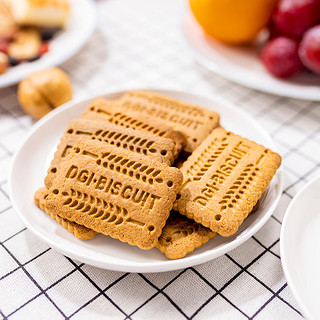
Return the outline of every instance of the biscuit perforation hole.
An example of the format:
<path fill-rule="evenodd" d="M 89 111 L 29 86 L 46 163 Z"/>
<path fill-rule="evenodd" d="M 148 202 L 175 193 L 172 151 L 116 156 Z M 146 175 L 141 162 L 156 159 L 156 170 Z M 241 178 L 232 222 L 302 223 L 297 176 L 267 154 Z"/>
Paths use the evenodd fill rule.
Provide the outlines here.
<path fill-rule="evenodd" d="M 72 134 L 73 133 L 73 129 L 69 129 L 67 132 L 68 134 Z"/>
<path fill-rule="evenodd" d="M 160 152 L 162 156 L 166 156 L 167 152 L 166 150 L 161 150 L 161 152 Z"/>
<path fill-rule="evenodd" d="M 53 173 L 56 173 L 57 172 L 57 168 L 55 167 L 51 169 L 52 174 Z"/>
<path fill-rule="evenodd" d="M 59 193 L 59 190 L 57 189 L 55 189 L 51 192 L 56 195 Z"/>
<path fill-rule="evenodd" d="M 172 187 L 173 186 L 173 182 L 172 181 L 168 181 L 167 184 L 168 187 Z"/>

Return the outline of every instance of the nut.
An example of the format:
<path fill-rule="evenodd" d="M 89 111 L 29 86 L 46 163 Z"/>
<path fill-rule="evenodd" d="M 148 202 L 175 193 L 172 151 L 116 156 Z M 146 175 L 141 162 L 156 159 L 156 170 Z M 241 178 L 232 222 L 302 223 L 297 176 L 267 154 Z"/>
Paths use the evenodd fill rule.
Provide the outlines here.
<path fill-rule="evenodd" d="M 68 76 L 63 71 L 58 68 L 49 68 L 51 69 L 46 69 L 33 73 L 25 79 L 21 81 L 18 87 L 18 99 L 24 111 L 30 115 L 35 119 L 39 119 L 57 107 L 72 99 L 72 87 Z"/>

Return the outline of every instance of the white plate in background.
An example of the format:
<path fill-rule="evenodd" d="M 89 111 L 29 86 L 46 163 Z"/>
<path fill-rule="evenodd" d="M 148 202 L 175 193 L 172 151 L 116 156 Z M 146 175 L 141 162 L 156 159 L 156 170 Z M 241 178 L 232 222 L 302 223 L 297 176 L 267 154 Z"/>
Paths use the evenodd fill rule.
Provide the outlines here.
<path fill-rule="evenodd" d="M 259 58 L 259 52 L 262 46 L 261 42 L 256 43 L 255 46 L 231 46 L 225 45 L 205 35 L 202 29 L 190 12 L 188 12 L 185 18 L 183 28 L 184 36 L 188 45 L 196 60 L 205 67 L 222 77 L 248 87 L 265 92 L 277 95 L 282 96 L 307 100 L 320 100 L 320 75 L 316 75 L 306 72 L 304 72 L 290 79 L 284 80 L 278 79 L 272 76 L 267 72 Z"/>
<path fill-rule="evenodd" d="M 48 53 L 44 54 L 40 59 L 32 62 L 27 62 L 10 68 L 4 73 L 0 75 L 0 88 L 12 85 L 27 77 L 32 72 L 46 68 L 59 65 L 74 55 L 88 41 L 96 26 L 97 20 L 96 4 L 94 0 L 71 0 L 70 19 L 66 28 L 66 29 L 59 31 L 49 43 L 50 48 Z"/>
<path fill-rule="evenodd" d="M 307 319 L 312 320 L 319 319 L 320 313 L 320 277 L 319 273 L 320 269 L 320 175 L 303 187 L 303 188 L 294 198 L 289 205 L 285 214 L 281 229 L 280 244 L 281 260 L 285 276 L 289 286 L 298 303 L 301 308 L 303 314 Z"/>
<path fill-rule="evenodd" d="M 283 180 L 280 170 L 277 172 L 261 200 L 259 209 L 245 220 L 236 234 L 228 238 L 218 236 L 183 259 L 177 260 L 169 260 L 156 248 L 146 251 L 103 235 L 99 235 L 88 241 L 80 241 L 38 208 L 34 205 L 33 197 L 36 190 L 43 186 L 43 181 L 59 140 L 65 129 L 69 120 L 80 116 L 91 100 L 91 99 L 79 102 L 71 101 L 51 112 L 35 124 L 15 155 L 9 177 L 9 188 L 11 201 L 18 214 L 29 230 L 53 248 L 67 256 L 88 264 L 107 269 L 130 272 L 160 272 L 184 268 L 202 263 L 218 257 L 235 248 L 248 239 L 263 226 L 273 212 L 281 196 Z M 214 100 L 188 93 L 168 90 L 153 90 L 165 95 L 191 103 L 200 105 L 218 112 L 221 116 L 221 124 L 226 128 L 241 135 L 252 139 L 274 150 L 275 146 L 269 135 L 248 115 L 238 108 L 222 100 Z M 118 98 L 123 92 L 100 95 L 110 99 Z"/>

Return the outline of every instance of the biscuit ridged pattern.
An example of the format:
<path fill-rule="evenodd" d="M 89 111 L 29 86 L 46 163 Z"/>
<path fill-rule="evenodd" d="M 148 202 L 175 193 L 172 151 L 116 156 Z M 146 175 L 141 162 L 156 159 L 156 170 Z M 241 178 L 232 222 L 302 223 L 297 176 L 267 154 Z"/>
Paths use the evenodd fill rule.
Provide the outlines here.
<path fill-rule="evenodd" d="M 181 169 L 184 175 L 184 182 L 181 190 L 174 205 L 174 209 L 199 223 L 224 236 L 230 236 L 234 234 L 262 195 L 281 163 L 281 157 L 270 150 L 249 140 L 236 135 L 221 128 L 217 128 L 210 135 L 183 165 Z"/>
<path fill-rule="evenodd" d="M 46 213 L 53 219 L 80 240 L 89 240 L 95 237 L 97 233 L 94 231 L 86 227 L 73 222 L 63 218 L 47 209 L 45 205 L 45 200 L 48 195 L 48 190 L 44 187 L 38 190 L 35 195 L 35 202 L 38 207 Z"/>
<path fill-rule="evenodd" d="M 149 166 L 143 163 L 132 160 L 132 159 L 120 156 L 114 153 L 105 153 L 102 158 L 97 160 L 97 164 L 109 169 L 113 171 L 121 172 L 123 174 L 128 176 L 133 177 L 138 180 L 152 184 L 155 182 L 159 183 L 163 183 L 163 179 L 159 175 L 161 174 L 161 170 L 159 170 L 155 167 Z"/>
<path fill-rule="evenodd" d="M 83 138 L 78 139 L 59 169 L 50 189 L 47 204 L 49 209 L 67 219 L 76 222 L 96 231 L 144 249 L 150 249 L 155 245 L 173 205 L 174 200 L 182 182 L 182 175 L 179 170 L 145 156 L 95 140 Z"/>
<path fill-rule="evenodd" d="M 67 156 L 77 139 L 84 137 L 88 139 L 97 140 L 116 147 L 126 149 L 136 153 L 145 155 L 169 165 L 173 163 L 174 159 L 173 157 L 175 147 L 172 140 L 164 138 L 138 130 L 134 130 L 117 126 L 113 124 L 83 119 L 75 119 L 70 121 L 68 127 L 63 136 L 58 146 L 47 175 L 45 179 L 45 186 L 49 189 L 60 165 L 60 162 Z"/>
<path fill-rule="evenodd" d="M 80 211 L 89 215 L 96 219 L 110 223 L 116 226 L 120 226 L 125 220 L 130 222 L 130 218 L 126 217 L 128 213 L 126 209 L 117 205 L 112 204 L 111 202 L 107 202 L 91 195 L 70 189 L 70 193 L 63 191 L 62 194 L 66 199 L 63 203 L 63 205 L 73 209 L 73 210 Z M 54 194 L 57 191 L 53 190 Z M 142 223 L 138 225 L 143 226 Z"/>
<path fill-rule="evenodd" d="M 96 98 L 91 103 L 82 116 L 83 118 L 88 119 L 107 122 L 130 129 L 139 130 L 165 138 L 171 139 L 175 143 L 174 158 L 175 160 L 186 143 L 186 139 L 183 133 L 172 129 L 173 128 L 144 114 L 130 110 L 128 110 L 117 102 L 101 98 Z"/>
<path fill-rule="evenodd" d="M 185 136 L 187 140 L 184 150 L 188 153 L 193 152 L 196 148 L 207 136 L 214 128 L 218 127 L 220 118 L 218 114 L 205 108 L 181 102 L 177 100 L 151 92 L 145 91 L 132 91 L 123 95 L 119 100 L 119 104 L 131 111 L 138 112 L 142 114 L 146 114 L 152 118 L 171 126 L 175 129 L 181 131 Z"/>

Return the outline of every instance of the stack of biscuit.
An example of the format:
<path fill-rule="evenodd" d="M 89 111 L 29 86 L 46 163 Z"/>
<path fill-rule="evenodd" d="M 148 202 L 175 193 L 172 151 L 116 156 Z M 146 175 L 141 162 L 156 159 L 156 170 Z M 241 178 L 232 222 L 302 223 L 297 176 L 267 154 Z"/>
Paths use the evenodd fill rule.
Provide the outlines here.
<path fill-rule="evenodd" d="M 156 247 L 170 259 L 182 258 L 218 235 L 228 237 L 236 233 L 239 227 L 258 202 L 281 163 L 281 157 L 277 154 L 259 144 L 227 131 L 220 126 L 220 117 L 217 113 L 204 108 L 179 101 L 148 91 L 134 91 L 126 93 L 117 100 L 94 99 L 87 108 L 81 118 L 71 120 L 60 141 L 44 182 L 45 186 L 35 193 L 35 204 L 80 240 L 92 239 L 98 233 L 110 236 L 145 250 Z"/>

